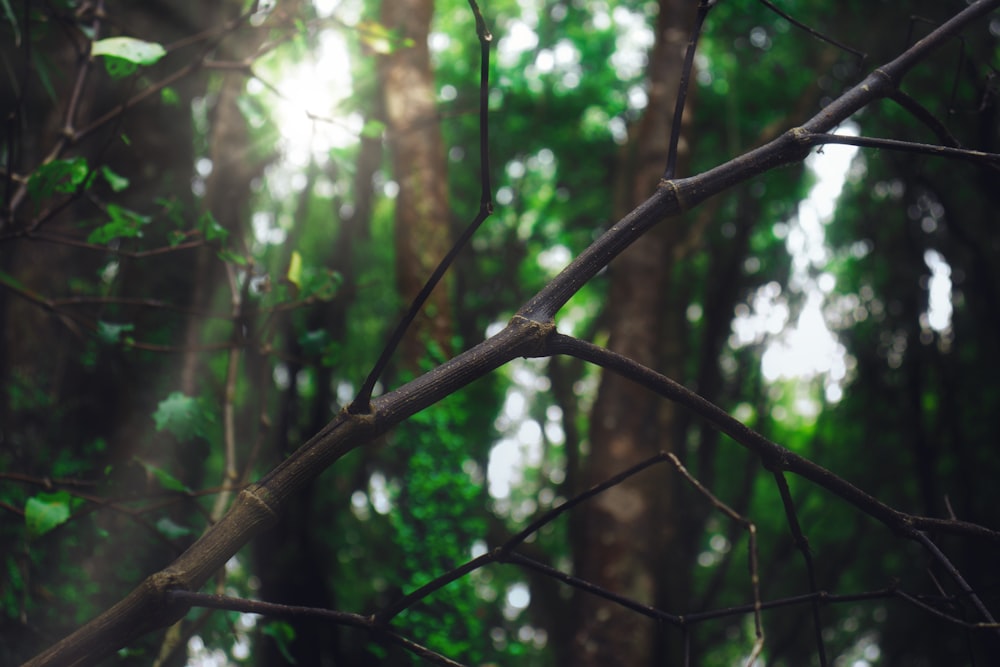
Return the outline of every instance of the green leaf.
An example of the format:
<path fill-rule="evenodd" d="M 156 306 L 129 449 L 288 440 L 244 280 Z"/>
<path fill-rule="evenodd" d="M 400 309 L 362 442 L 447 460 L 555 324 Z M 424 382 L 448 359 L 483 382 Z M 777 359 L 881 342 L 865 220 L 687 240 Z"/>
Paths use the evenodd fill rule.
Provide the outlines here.
<path fill-rule="evenodd" d="M 178 229 L 184 228 L 186 224 L 184 208 L 183 204 L 175 198 L 170 198 L 160 197 L 155 200 L 156 205 L 161 208 L 161 213 L 167 217 L 174 225 Z"/>
<path fill-rule="evenodd" d="M 5 285 L 14 290 L 15 291 L 30 294 L 34 294 L 22 283 L 10 275 L 0 270 L 0 285 Z"/>
<path fill-rule="evenodd" d="M 203 414 L 204 411 L 196 398 L 174 391 L 160 403 L 152 416 L 155 422 L 157 431 L 167 430 L 183 441 L 204 433 L 203 425 L 206 420 Z"/>
<path fill-rule="evenodd" d="M 210 211 L 204 211 L 199 218 L 198 225 L 204 236 L 206 241 L 211 242 L 217 240 L 224 242 L 228 236 L 229 231 L 222 226 L 214 217 Z"/>
<path fill-rule="evenodd" d="M 366 121 L 361 131 L 361 136 L 368 138 L 378 138 L 382 136 L 386 129 L 385 123 L 372 119 L 371 119 Z"/>
<path fill-rule="evenodd" d="M 111 77 L 117 79 L 123 78 L 134 73 L 140 65 L 151 65 L 158 61 L 167 51 L 159 44 L 127 37 L 115 37 L 94 42 L 91 53 L 94 57 L 103 56 L 106 70 Z"/>
<path fill-rule="evenodd" d="M 15 15 L 11 6 L 9 0 L 0 0 L 0 5 L 2 5 L 5 17 L 9 20 L 12 26 L 14 34 L 14 45 L 19 48 L 21 44 L 21 34 Z"/>
<path fill-rule="evenodd" d="M 107 208 L 107 212 L 111 219 L 109 222 L 97 228 L 88 235 L 87 242 L 95 244 L 105 244 L 116 238 L 133 238 L 142 236 L 142 227 L 150 222 L 151 218 L 114 204 L 110 204 Z"/>
<path fill-rule="evenodd" d="M 295 638 L 295 630 L 290 624 L 284 621 L 277 621 L 271 620 L 264 625 L 262 629 L 263 634 L 272 638 L 276 643 L 279 650 L 287 661 L 291 664 L 297 664 L 289 649 L 289 645 Z"/>
<path fill-rule="evenodd" d="M 363 20 L 356 25 L 362 44 L 375 53 L 381 55 L 393 54 L 399 48 L 410 48 L 416 43 L 410 38 L 402 38 L 397 30 L 390 29 L 380 23 L 370 20 Z"/>
<path fill-rule="evenodd" d="M 134 325 L 129 323 L 115 323 L 98 320 L 96 333 L 99 339 L 106 344 L 116 344 L 121 342 L 123 333 L 134 330 Z"/>
<path fill-rule="evenodd" d="M 161 102 L 167 106 L 178 106 L 180 103 L 180 96 L 174 88 L 170 87 L 164 87 L 161 92 Z"/>
<path fill-rule="evenodd" d="M 160 44 L 129 37 L 113 37 L 100 40 L 92 43 L 91 56 L 111 56 L 138 65 L 153 65 L 166 54 L 166 50 Z"/>
<path fill-rule="evenodd" d="M 299 337 L 298 342 L 302 349 L 303 354 L 310 356 L 317 356 L 323 353 L 330 342 L 330 336 L 325 329 L 317 329 L 312 331 L 308 331 Z"/>
<path fill-rule="evenodd" d="M 114 192 L 120 192 L 126 189 L 129 185 L 130 181 L 125 177 L 121 176 L 105 165 L 100 168 L 101 174 Z"/>
<path fill-rule="evenodd" d="M 343 282 L 343 278 L 340 273 L 327 269 L 323 269 L 316 271 L 308 271 L 303 281 L 301 292 L 302 298 L 313 297 L 323 301 L 329 301 L 336 297 L 340 286 Z"/>
<path fill-rule="evenodd" d="M 239 266 L 245 266 L 248 262 L 247 258 L 234 252 L 226 250 L 218 252 L 218 257 L 225 262 L 233 263 Z"/>
<path fill-rule="evenodd" d="M 175 491 L 185 493 L 191 493 L 191 491 L 179 480 L 167 471 L 155 465 L 146 462 L 139 459 L 134 459 L 151 475 L 152 475 L 165 490 Z"/>
<path fill-rule="evenodd" d="M 25 520 L 29 536 L 34 538 L 45 534 L 67 521 L 71 514 L 71 495 L 65 491 L 59 491 L 55 493 L 40 493 L 28 499 L 25 505 Z"/>
<path fill-rule="evenodd" d="M 105 71 L 114 79 L 119 79 L 124 78 L 134 73 L 139 66 L 127 60 L 113 56 L 104 56 Z"/>
<path fill-rule="evenodd" d="M 302 272 L 302 259 L 301 254 L 297 251 L 293 251 L 291 255 L 288 271 L 286 276 L 289 282 L 293 283 L 297 288 L 301 288 Z"/>
<path fill-rule="evenodd" d="M 169 539 L 175 539 L 191 535 L 194 531 L 190 528 L 178 524 L 168 517 L 165 517 L 156 522 L 156 527 L 159 532 Z"/>
<path fill-rule="evenodd" d="M 82 157 L 67 159 L 54 160 L 39 167 L 31 176 L 28 183 L 28 191 L 30 196 L 37 201 L 51 196 L 56 193 L 65 194 L 75 193 L 78 187 L 83 184 L 89 172 L 89 168 L 86 159 Z"/>

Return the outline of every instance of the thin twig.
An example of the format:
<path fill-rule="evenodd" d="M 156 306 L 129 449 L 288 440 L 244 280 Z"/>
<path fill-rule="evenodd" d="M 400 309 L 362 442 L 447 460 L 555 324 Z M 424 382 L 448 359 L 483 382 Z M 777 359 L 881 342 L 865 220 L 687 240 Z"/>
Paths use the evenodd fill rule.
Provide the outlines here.
<path fill-rule="evenodd" d="M 751 667 L 763 651 L 764 637 L 762 621 L 762 604 L 760 592 L 759 560 L 756 536 L 757 532 L 755 524 L 741 515 L 717 497 L 687 470 L 678 457 L 672 451 L 665 454 L 681 475 L 717 509 L 733 521 L 746 529 L 748 534 L 748 565 L 751 581 L 751 586 L 753 598 L 753 611 L 755 630 L 755 641 L 746 663 L 747 667 Z"/>
<path fill-rule="evenodd" d="M 596 345 L 563 334 L 553 333 L 539 349 L 536 356 L 560 354 L 576 357 L 617 373 L 687 408 L 708 421 L 739 444 L 756 453 L 768 469 L 792 472 L 833 493 L 892 530 L 911 536 L 912 531 L 933 528 L 953 534 L 966 535 L 1000 543 L 1000 532 L 973 523 L 916 516 L 893 509 L 836 474 L 772 441 L 747 426 L 716 405 L 680 384 L 626 357 Z"/>
<path fill-rule="evenodd" d="M 167 594 L 172 601 L 191 606 L 281 617 L 300 616 L 320 618 L 339 625 L 370 630 L 395 643 L 412 653 L 435 664 L 450 667 L 464 667 L 464 665 L 442 655 L 394 631 L 375 622 L 373 617 L 352 613 L 312 607 L 280 604 L 220 595 L 212 595 L 181 590 L 172 590 Z"/>
<path fill-rule="evenodd" d="M 677 92 L 669 142 L 667 163 L 663 175 L 663 180 L 669 180 L 675 178 L 678 156 L 678 149 L 686 100 L 690 84 L 698 42 L 701 35 L 703 25 L 709 11 L 715 4 L 715 0 L 700 0 L 694 24 L 686 51 Z"/>
<path fill-rule="evenodd" d="M 480 161 L 481 194 L 479 211 L 434 270 L 411 303 L 406 313 L 394 329 L 375 364 L 363 383 L 357 395 L 348 407 L 348 411 L 353 414 L 368 414 L 371 409 L 371 398 L 375 386 L 410 326 L 459 253 L 492 212 L 493 208 L 489 171 L 488 135 L 489 53 L 492 36 L 487 27 L 475 0 L 468 0 L 476 19 L 477 34 L 480 44 Z"/>
<path fill-rule="evenodd" d="M 860 147 L 885 149 L 906 153 L 911 153 L 966 160 L 995 170 L 1000 169 L 1000 154 L 967 149 L 897 140 L 824 133 L 811 133 L 803 136 L 802 140 L 813 145 L 824 145 L 835 144 L 856 146 Z"/>
<path fill-rule="evenodd" d="M 523 543 L 526 539 L 546 525 L 583 502 L 601 493 L 650 467 L 666 460 L 664 454 L 660 453 L 638 463 L 581 493 L 569 500 L 547 511 L 509 539 L 500 547 L 447 572 L 378 611 L 375 616 L 380 623 L 386 623 L 397 615 L 417 602 L 472 571 L 492 562 L 511 562 L 513 549 Z M 603 590 L 587 582 L 588 591 Z"/>
<path fill-rule="evenodd" d="M 799 21 L 779 8 L 768 0 L 757 0 L 763 5 L 771 11 L 795 26 L 820 40 L 851 54 L 858 58 L 858 65 L 860 69 L 868 55 L 822 33 L 807 25 Z"/>
<path fill-rule="evenodd" d="M 802 555 L 806 570 L 810 591 L 815 594 L 819 591 L 816 580 L 815 569 L 808 541 L 801 528 L 788 484 L 782 471 L 774 469 L 773 474 L 779 492 L 786 517 L 786 522 L 792 534 L 794 543 Z M 811 606 L 816 646 L 819 660 L 821 667 L 826 667 L 827 663 L 822 623 L 820 616 L 820 606 L 815 599 Z"/>

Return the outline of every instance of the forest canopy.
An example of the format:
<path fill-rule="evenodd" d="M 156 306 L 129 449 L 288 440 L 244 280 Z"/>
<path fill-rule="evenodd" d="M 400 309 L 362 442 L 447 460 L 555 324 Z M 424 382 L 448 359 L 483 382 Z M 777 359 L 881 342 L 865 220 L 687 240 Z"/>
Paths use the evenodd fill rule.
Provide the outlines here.
<path fill-rule="evenodd" d="M 998 433 L 1000 273 L 1000 0 L 837 1 L 371 0 L 255 2 L 0 0 L 0 191 L 0 664 L 51 665 L 927 665 L 990 664 L 1000 652 Z"/>

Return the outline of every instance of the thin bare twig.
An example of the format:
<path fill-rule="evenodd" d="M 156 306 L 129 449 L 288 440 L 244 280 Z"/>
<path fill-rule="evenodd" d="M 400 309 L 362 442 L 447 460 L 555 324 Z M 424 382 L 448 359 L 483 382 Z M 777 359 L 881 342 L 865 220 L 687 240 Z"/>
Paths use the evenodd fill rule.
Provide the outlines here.
<path fill-rule="evenodd" d="M 702 32 L 702 28 L 709 11 L 715 4 L 715 0 L 700 0 L 694 25 L 691 31 L 691 36 L 687 46 L 676 97 L 674 114 L 672 120 L 667 162 L 662 178 L 667 181 L 676 177 L 676 168 L 678 156 L 678 149 L 682 125 L 683 116 L 697 49 L 698 42 Z"/>
<path fill-rule="evenodd" d="M 475 0 L 467 0 L 475 16 L 477 36 L 480 44 L 480 77 L 479 96 L 480 118 L 480 168 L 481 190 L 479 211 L 434 270 L 411 303 L 406 313 L 394 329 L 375 364 L 362 384 L 357 395 L 347 408 L 353 414 L 365 414 L 371 411 L 371 399 L 375 386 L 410 326 L 455 259 L 471 238 L 491 214 L 493 209 L 489 170 L 489 133 L 488 112 L 490 47 L 492 36 Z"/>
<path fill-rule="evenodd" d="M 762 602 L 760 592 L 759 559 L 756 536 L 757 530 L 754 523 L 741 515 L 717 497 L 687 470 L 678 457 L 673 452 L 667 452 L 667 457 L 683 477 L 717 509 L 738 524 L 747 530 L 748 536 L 748 567 L 751 580 L 751 585 L 753 600 L 753 611 L 755 630 L 755 641 L 746 663 L 747 667 L 751 667 L 761 654 L 764 644 L 764 634 L 762 622 Z"/>
<path fill-rule="evenodd" d="M 465 667 L 464 665 L 438 653 L 376 622 L 373 617 L 352 613 L 312 607 L 279 604 L 220 595 L 212 595 L 181 590 L 173 590 L 167 595 L 174 600 L 190 606 L 282 617 L 306 616 L 320 618 L 340 625 L 369 630 L 402 647 L 408 651 L 434 664 L 450 667 Z"/>
<path fill-rule="evenodd" d="M 773 474 L 779 492 L 786 517 L 786 522 L 792 534 L 794 543 L 801 554 L 806 570 L 810 592 L 816 594 L 819 590 L 816 580 L 815 569 L 808 541 L 801 528 L 793 500 L 785 477 L 782 471 L 774 469 Z M 821 667 L 825 667 L 827 662 L 819 602 L 815 598 L 811 606 L 814 633 L 818 656 Z"/>
<path fill-rule="evenodd" d="M 803 136 L 802 140 L 813 145 L 821 145 L 836 144 L 872 148 L 886 149 L 898 152 L 920 154 L 932 156 L 962 159 L 995 170 L 1000 170 L 1000 154 L 967 149 L 897 140 L 824 133 L 811 133 Z"/>

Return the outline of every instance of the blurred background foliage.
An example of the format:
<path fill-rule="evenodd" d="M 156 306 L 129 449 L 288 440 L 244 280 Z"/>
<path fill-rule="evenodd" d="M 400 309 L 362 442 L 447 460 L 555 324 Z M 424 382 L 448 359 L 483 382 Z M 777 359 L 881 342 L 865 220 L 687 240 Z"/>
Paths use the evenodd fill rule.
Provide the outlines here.
<path fill-rule="evenodd" d="M 389 125 L 380 63 L 415 47 L 369 0 L 262 2 L 255 12 L 243 2 L 60 2 L 1 3 L 4 218 L 0 233 L 0 559 L 0 664 L 18 664 L 119 598 L 146 574 L 170 562 L 223 509 L 225 485 L 255 479 L 320 429 L 355 393 L 406 304 L 396 217 L 401 178 L 390 155 L 405 133 Z M 821 175 L 805 165 L 775 171 L 707 202 L 686 218 L 660 291 L 671 318 L 658 366 L 755 428 L 901 510 L 997 526 L 1000 288 L 997 172 L 977 165 L 882 151 L 861 152 L 841 167 L 843 191 L 825 217 L 805 212 Z M 600 373 L 568 357 L 513 362 L 340 461 L 287 509 L 282 522 L 232 560 L 213 590 L 284 603 L 369 613 L 503 541 L 544 511 L 618 471 L 588 469 Z M 653 2 L 498 0 L 482 6 L 492 33 L 490 169 L 496 209 L 440 288 L 450 310 L 424 312 L 423 319 L 446 318 L 447 340 L 416 325 L 417 346 L 394 361 L 379 389 L 391 388 L 481 340 L 627 209 L 658 4 Z M 815 39 L 758 3 L 720 0 L 709 15 L 696 60 L 682 176 L 715 166 L 795 125 L 965 4 L 957 1 L 775 2 L 793 17 L 867 55 L 864 59 Z M 395 623 L 413 639 L 466 664 L 579 665 L 580 592 L 529 570 L 497 564 L 463 577 L 401 614 Z M 313 620 L 272 619 L 194 610 L 182 627 L 147 637 L 106 664 L 364 665 L 421 662 L 373 636 Z M 969 610 L 918 549 L 808 483 L 792 478 L 791 489 L 814 560 L 818 589 L 847 595 L 897 586 L 956 617 Z M 746 534 L 660 465 L 672 501 L 659 519 L 671 538 L 636 547 L 660 566 L 653 603 L 672 613 L 687 614 L 749 603 Z M 479 208 L 478 43 L 467 2 L 438 0 L 428 38 L 438 114 L 416 132 L 440 132 L 449 215 L 424 222 L 455 238 Z M 750 455 L 700 422 L 680 414 L 657 447 L 676 451 L 694 475 L 759 529 L 762 595 L 768 601 L 810 592 L 773 480 Z M 968 664 L 998 650 L 978 635 L 894 598 L 822 606 L 822 640 L 832 664 Z M 964 145 L 998 153 L 997 78 L 1000 18 L 995 14 L 916 68 L 903 87 Z M 764 613 L 765 661 L 771 665 L 819 664 L 811 614 L 800 603 Z M 751 616 L 734 615 L 693 625 L 687 638 L 698 665 L 736 665 L 754 642 Z M 587 512 L 564 515 L 522 545 L 523 554 L 569 573 L 586 557 Z M 556 320 L 561 330 L 600 344 L 608 343 L 611 267 L 575 295 Z M 997 607 L 996 548 L 940 535 L 941 544 L 989 606 Z M 127 35 L 166 47 L 165 57 L 128 73 L 88 58 L 90 39 Z M 861 135 L 939 142 L 898 104 L 886 100 L 852 119 Z M 655 657 L 675 657 L 680 633 L 634 619 Z M 154 93 L 120 114 L 116 107 L 146 90 Z"/>

